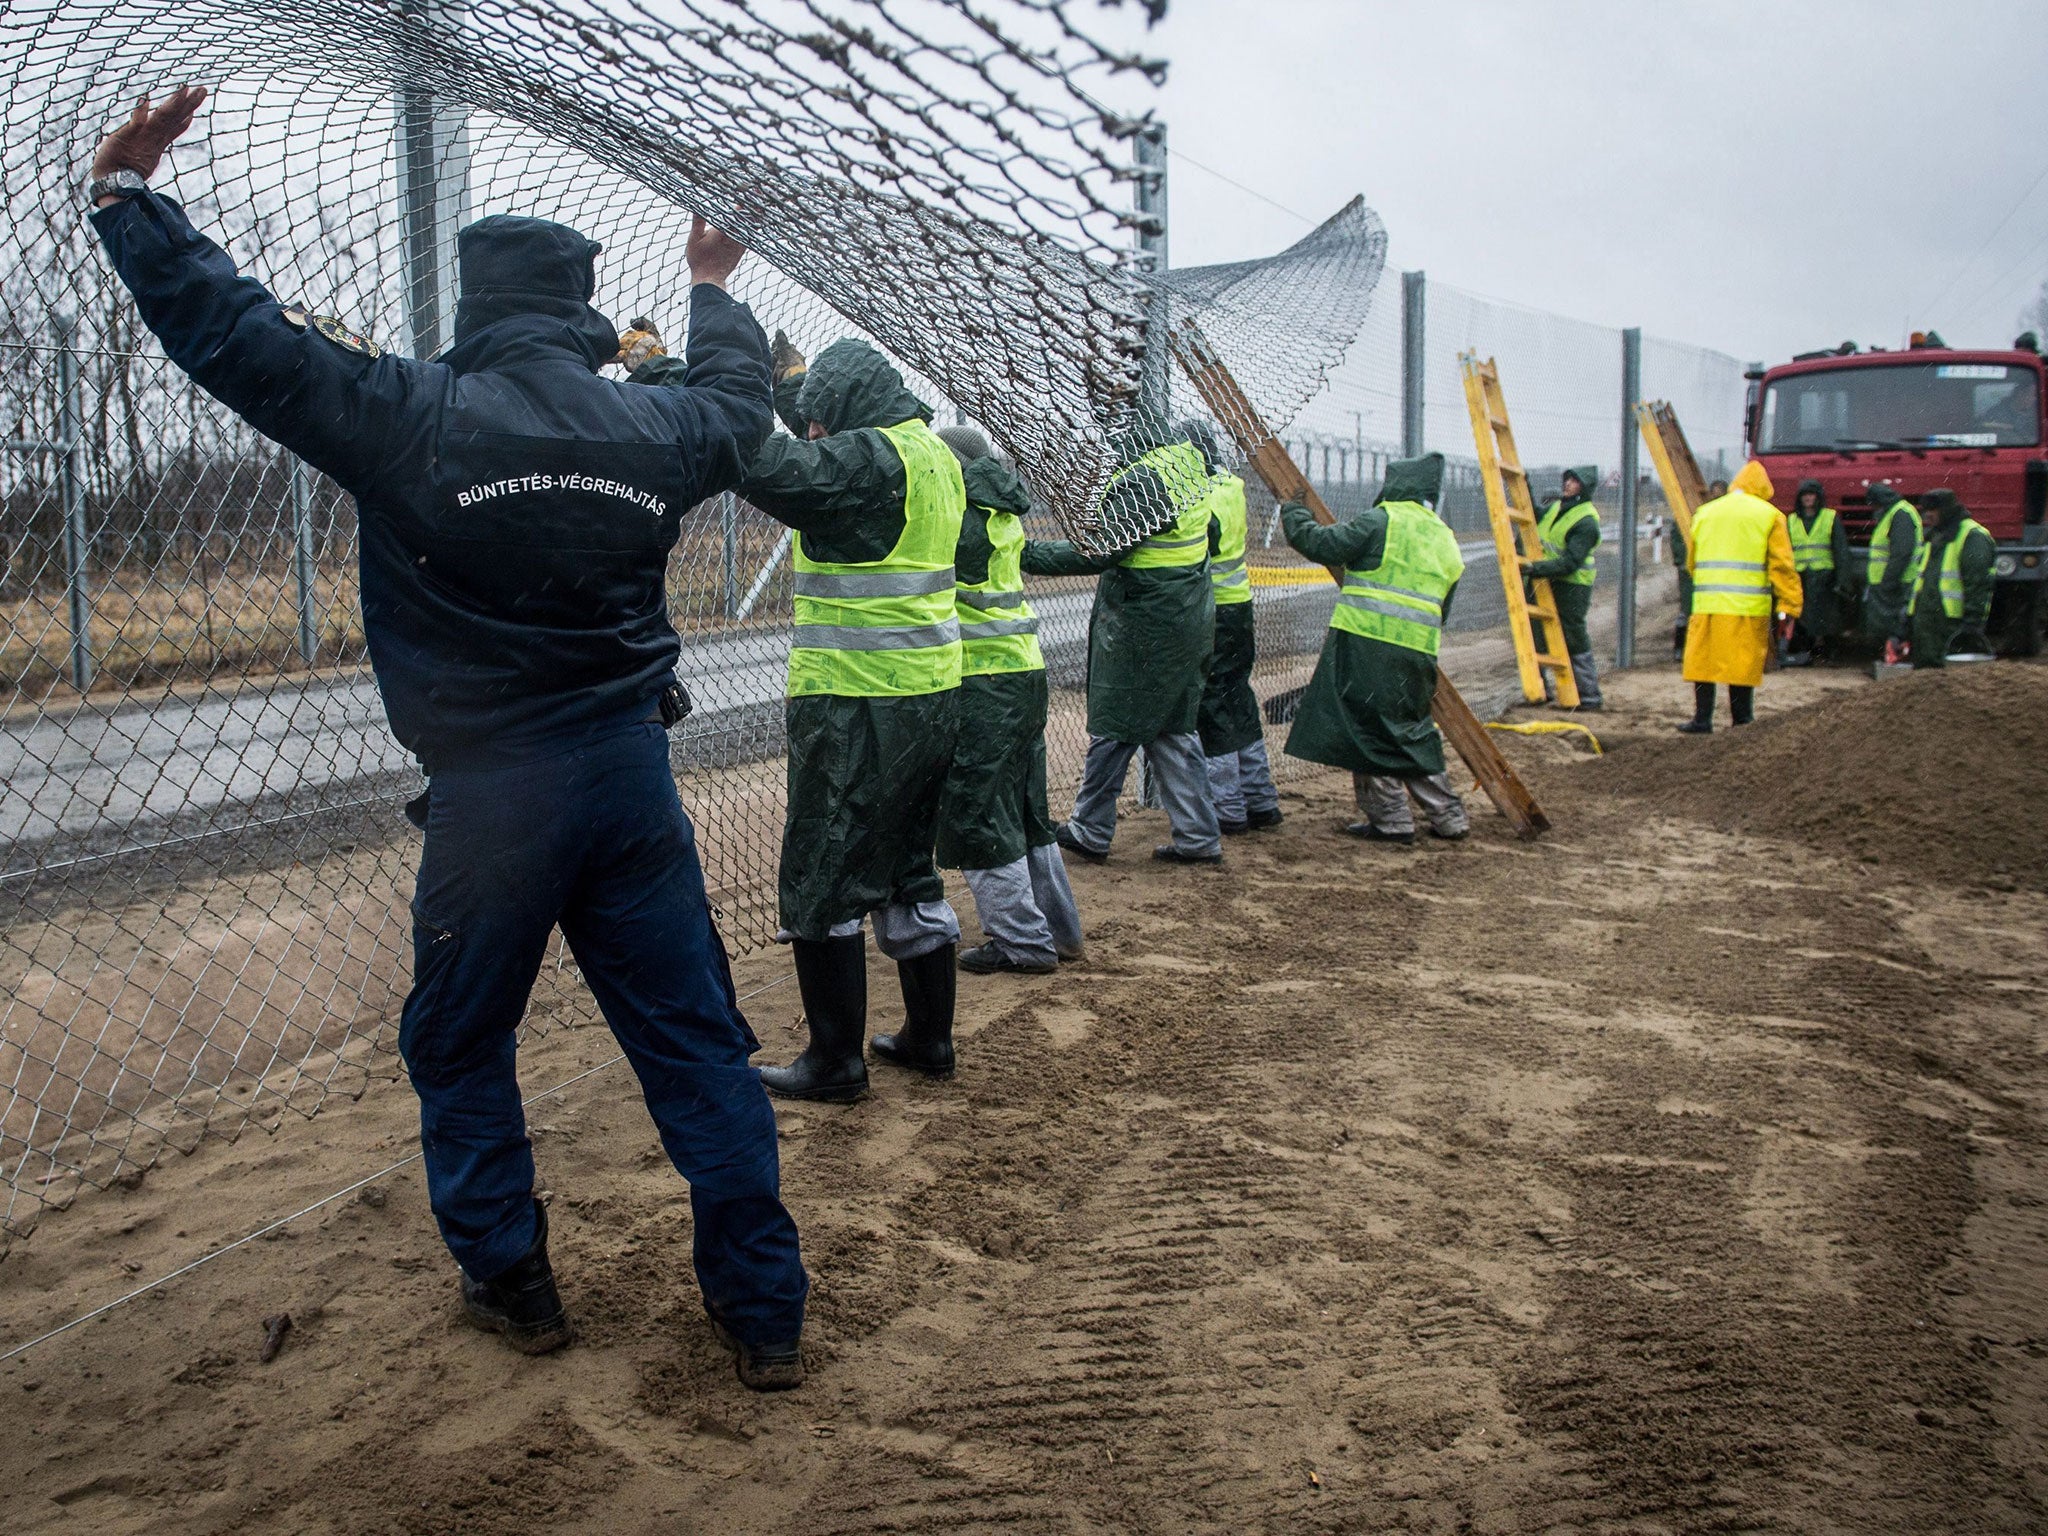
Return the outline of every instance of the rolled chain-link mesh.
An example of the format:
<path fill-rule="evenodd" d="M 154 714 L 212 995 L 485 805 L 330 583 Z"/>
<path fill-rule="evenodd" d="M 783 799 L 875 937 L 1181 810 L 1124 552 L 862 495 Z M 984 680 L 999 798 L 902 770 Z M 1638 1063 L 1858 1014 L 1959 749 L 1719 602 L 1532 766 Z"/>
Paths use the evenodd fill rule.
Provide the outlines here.
<path fill-rule="evenodd" d="M 1155 275 L 1137 248 L 1132 136 L 1162 66 L 1142 54 L 1144 9 L 1082 0 L 349 0 L 30 0 L 0 8 L 0 170 L 8 221 L 0 236 L 0 769 L 0 1230 L 200 1139 L 312 1109 L 385 1069 L 410 965 L 409 901 L 419 842 L 399 812 L 420 774 L 389 733 L 363 646 L 352 500 L 226 412 L 167 363 L 96 248 L 79 195 L 95 143 L 139 95 L 194 81 L 215 93 L 154 182 L 273 293 L 412 355 L 431 356 L 450 340 L 456 229 L 490 212 L 554 217 L 602 242 L 598 302 L 616 321 L 645 315 L 683 346 L 689 212 L 702 212 L 751 248 L 733 291 L 809 354 L 848 334 L 881 345 L 940 420 L 981 424 L 1034 489 L 1033 534 L 1114 549 L 1167 523 L 1176 509 L 1143 503 L 1105 520 L 1100 496 L 1130 439 L 1190 405 L 1164 364 L 1164 327 L 1196 320 L 1276 432 L 1285 428 L 1356 336 L 1384 264 L 1384 231 L 1359 203 L 1275 260 Z M 769 938 L 783 816 L 782 683 L 792 602 L 788 531 L 731 495 L 690 512 L 670 568 L 671 611 L 696 709 L 671 742 L 729 944 L 742 951 Z M 1089 582 L 1069 578 L 1034 592 L 1056 691 L 1049 741 L 1056 782 L 1071 783 L 1081 752 Z M 566 949 L 558 945 L 532 998 L 529 1029 L 595 1017 Z M 1299 619 L 1279 653 L 1312 648 L 1329 601 L 1286 587 L 1270 596 Z"/>
<path fill-rule="evenodd" d="M 190 386 L 138 325 L 83 221 L 78 188 L 96 140 L 137 95 L 193 79 L 217 91 L 157 181 L 272 291 L 416 356 L 445 345 L 455 300 L 454 230 L 489 212 L 556 217 L 602 242 L 598 302 L 616 321 L 646 315 L 680 349 L 687 307 L 686 210 L 701 210 L 751 246 L 733 291 L 809 354 L 849 334 L 877 342 L 943 423 L 981 424 L 1034 490 L 1030 533 L 1111 549 L 1168 521 L 1167 505 L 1106 525 L 1096 511 L 1127 434 L 1209 411 L 1163 343 L 1191 323 L 1339 516 L 1367 507 L 1401 439 L 1402 315 L 1379 291 L 1386 237 L 1371 211 L 1355 203 L 1276 258 L 1154 274 L 1141 250 L 1131 134 L 1158 66 L 1143 56 L 1142 16 L 1077 0 L 585 0 L 582 4 L 33 0 L 0 8 L 7 226 L 0 233 L 0 774 L 0 1232 L 208 1135 L 273 1124 L 390 1069 L 394 1016 L 409 982 L 411 881 L 420 844 L 399 811 L 421 779 L 387 728 L 362 641 L 353 501 Z M 782 685 L 792 607 L 788 531 L 733 495 L 689 513 L 670 567 L 670 607 L 696 712 L 672 735 L 673 756 L 730 946 L 758 947 L 775 928 L 773 874 L 783 826 Z M 1451 457 L 1445 512 L 1472 562 L 1450 628 L 1498 635 L 1504 614 L 1455 358 L 1466 346 L 1495 358 L 1539 494 L 1566 464 L 1598 462 L 1610 540 L 1620 437 L 1620 333 L 1429 284 L 1422 368 L 1425 445 Z M 1287 550 L 1272 499 L 1247 472 L 1262 696 L 1299 688 L 1331 612 L 1328 577 Z M 1673 401 L 1708 474 L 1739 461 L 1743 379 L 1725 354 L 1645 338 L 1643 394 Z M 1056 814 L 1079 774 L 1091 580 L 1032 582 L 1054 692 L 1048 747 Z M 578 1026 L 596 1012 L 560 945 L 536 988 L 526 1027 Z"/>

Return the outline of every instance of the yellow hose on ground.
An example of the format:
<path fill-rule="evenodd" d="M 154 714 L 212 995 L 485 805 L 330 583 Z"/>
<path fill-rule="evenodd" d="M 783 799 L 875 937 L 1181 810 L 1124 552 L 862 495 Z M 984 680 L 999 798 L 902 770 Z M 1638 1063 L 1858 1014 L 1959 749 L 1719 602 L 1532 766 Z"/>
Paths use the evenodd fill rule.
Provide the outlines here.
<path fill-rule="evenodd" d="M 1559 721 L 1539 721 L 1521 723 L 1487 722 L 1488 729 L 1528 735 L 1544 735 L 1577 732 L 1586 736 L 1595 755 L 1603 755 L 1603 750 L 1597 738 L 1589 728 L 1578 723 Z"/>

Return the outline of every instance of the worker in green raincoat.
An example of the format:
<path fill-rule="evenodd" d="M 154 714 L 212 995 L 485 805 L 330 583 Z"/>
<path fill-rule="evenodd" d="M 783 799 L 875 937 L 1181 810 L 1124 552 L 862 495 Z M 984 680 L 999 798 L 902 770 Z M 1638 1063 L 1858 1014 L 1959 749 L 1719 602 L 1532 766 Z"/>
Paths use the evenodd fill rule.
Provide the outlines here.
<path fill-rule="evenodd" d="M 1598 482 L 1598 467 L 1590 465 L 1567 469 L 1561 477 L 1560 494 L 1539 517 L 1538 530 L 1544 553 L 1541 560 L 1521 562 L 1525 584 L 1541 579 L 1549 581 L 1582 710 L 1599 711 L 1603 706 L 1597 665 L 1587 624 L 1595 577 L 1595 553 L 1601 537 L 1598 513 L 1590 497 Z"/>
<path fill-rule="evenodd" d="M 1248 539 L 1245 482 L 1224 464 L 1220 446 L 1208 423 L 1195 418 L 1184 425 L 1190 442 L 1200 451 L 1210 476 L 1209 511 L 1217 542 L 1209 570 L 1215 605 L 1214 652 L 1197 721 L 1211 795 L 1222 834 L 1235 835 L 1280 824 L 1283 818 L 1268 758 L 1258 699 L 1250 682 L 1257 655 L 1253 595 L 1245 558 Z"/>
<path fill-rule="evenodd" d="M 1209 510 L 1210 477 L 1201 453 L 1171 426 L 1149 421 L 1127 435 L 1100 504 L 1101 527 L 1129 533 L 1121 545 L 1097 557 L 1065 541 L 1028 541 L 1022 554 L 1022 570 L 1040 576 L 1100 574 L 1090 624 L 1087 688 L 1089 747 L 1072 817 L 1055 829 L 1061 847 L 1094 863 L 1106 859 L 1117 824 L 1116 804 L 1136 752 L 1145 747 L 1172 827 L 1172 841 L 1153 849 L 1154 858 L 1174 863 L 1220 864 L 1221 840 L 1196 723 L 1213 646 L 1214 604 L 1208 566 L 1216 541 Z"/>
<path fill-rule="evenodd" d="M 1852 577 L 1850 549 L 1846 527 L 1834 509 L 1825 505 L 1822 482 L 1809 478 L 1800 482 L 1786 522 L 1803 594 L 1803 606 L 1780 658 L 1786 666 L 1808 666 L 1824 660 L 1831 643 L 1840 629 L 1840 599 Z"/>
<path fill-rule="evenodd" d="M 842 340 L 824 349 L 813 366 L 778 332 L 771 352 L 777 413 L 793 435 L 769 434 L 739 492 L 748 502 L 794 528 L 795 613 L 787 688 L 787 809 L 778 886 L 781 939 L 790 943 L 811 1040 L 792 1066 L 762 1069 L 763 1085 L 778 1096 L 850 1103 L 868 1092 L 865 918 L 873 914 L 876 944 L 897 966 L 906 1011 L 902 1031 L 873 1037 L 876 1056 L 938 1078 L 952 1076 L 957 921 L 934 860 L 940 803 L 954 749 L 962 664 L 953 563 L 966 501 L 959 461 L 928 425 L 930 414 L 883 355 L 863 340 Z M 632 374 L 635 382 L 662 382 L 669 360 L 656 358 Z"/>
<path fill-rule="evenodd" d="M 1911 609 L 1897 636 L 1910 642 L 1910 662 L 1915 669 L 1944 667 L 1948 655 L 1959 653 L 1989 654 L 1991 645 L 1986 633 L 1996 584 L 1996 544 L 1989 532 L 1971 517 L 1953 490 L 1936 488 L 1918 499 L 1923 534 L 1909 582 Z"/>
<path fill-rule="evenodd" d="M 1368 840 L 1413 845 L 1416 833 L 1410 799 L 1421 805 L 1436 837 L 1455 840 L 1468 835 L 1468 816 L 1446 773 L 1442 739 L 1432 716 L 1441 630 L 1464 566 L 1457 539 L 1434 512 L 1443 477 L 1442 453 L 1391 463 L 1375 506 L 1347 522 L 1322 527 L 1305 506 L 1289 502 L 1281 511 L 1289 545 L 1311 561 L 1343 570 L 1343 583 L 1317 665 L 1292 727 L 1285 751 L 1298 758 L 1350 770 L 1363 818 L 1345 830 Z"/>
<path fill-rule="evenodd" d="M 1047 808 L 1046 727 L 1050 697 L 1036 616 L 1025 597 L 1020 561 L 1025 541 L 1021 518 L 1030 508 L 1030 494 L 1015 472 L 994 455 L 985 436 L 973 426 L 942 427 L 937 434 L 961 461 L 967 503 L 954 560 L 956 601 L 963 651 L 959 733 L 941 804 L 937 849 L 940 866 L 962 869 L 988 940 L 959 954 L 959 968 L 976 973 L 1049 973 L 1083 953 L 1080 919 Z"/>
<path fill-rule="evenodd" d="M 1867 499 L 1873 524 L 1867 555 L 1862 617 L 1864 633 L 1872 640 L 1897 642 L 1910 626 L 1916 559 L 1923 533 L 1920 512 L 1890 484 L 1880 481 L 1867 486 Z"/>

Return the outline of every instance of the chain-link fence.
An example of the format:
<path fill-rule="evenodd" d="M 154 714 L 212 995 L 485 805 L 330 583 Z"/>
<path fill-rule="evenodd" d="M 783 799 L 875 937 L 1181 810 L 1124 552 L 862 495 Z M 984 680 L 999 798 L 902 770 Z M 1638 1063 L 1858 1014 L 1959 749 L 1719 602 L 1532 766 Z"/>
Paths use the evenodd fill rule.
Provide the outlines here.
<path fill-rule="evenodd" d="M 422 357 L 449 339 L 454 228 L 491 211 L 553 216 L 604 242 L 599 303 L 681 327 L 683 208 L 705 210 L 756 249 L 734 291 L 806 350 L 857 334 L 887 349 L 940 422 L 974 420 L 1018 466 L 1039 501 L 1029 531 L 1103 547 L 1130 533 L 1095 516 L 1122 434 L 1143 414 L 1193 408 L 1156 339 L 1192 318 L 1339 515 L 1368 505 L 1419 386 L 1427 442 L 1455 459 L 1448 513 L 1473 563 L 1452 627 L 1497 630 L 1503 614 L 1455 365 L 1463 345 L 1497 356 L 1531 465 L 1614 461 L 1621 431 L 1619 334 L 1430 287 L 1426 353 L 1404 365 L 1402 306 L 1379 294 L 1385 235 L 1359 204 L 1272 261 L 1149 275 L 1127 209 L 1135 119 L 1101 105 L 1155 66 L 1089 31 L 1103 17 L 1085 1 L 707 0 L 660 14 L 617 0 L 558 10 L 509 1 L 387 0 L 341 9 L 288 0 L 41 0 L 0 12 L 9 232 L 0 238 L 0 768 L 0 1230 L 181 1148 L 360 1090 L 393 1037 L 411 960 L 408 903 L 419 842 L 399 808 L 420 787 L 417 764 L 389 731 L 370 669 L 356 587 L 356 505 L 339 488 L 239 422 L 167 363 L 93 245 L 76 194 L 93 142 L 135 94 L 192 78 L 217 85 L 201 138 L 177 151 L 162 183 L 271 290 Z M 782 693 L 793 589 L 788 530 L 730 494 L 683 513 L 669 572 L 670 610 L 695 711 L 672 736 L 672 754 L 730 944 L 742 951 L 768 942 L 783 816 Z M 1304 681 L 1331 609 L 1328 578 L 1287 551 L 1271 500 L 1252 484 L 1251 561 L 1266 695 Z M 1055 699 L 1047 741 L 1056 803 L 1070 794 L 1083 752 L 1089 580 L 1033 584 Z M 1658 343 L 1645 349 L 1645 391 L 1674 399 L 1705 461 L 1736 446 L 1742 381 L 1729 359 Z M 596 1015 L 563 947 L 535 990 L 528 1027 L 575 1026 Z"/>

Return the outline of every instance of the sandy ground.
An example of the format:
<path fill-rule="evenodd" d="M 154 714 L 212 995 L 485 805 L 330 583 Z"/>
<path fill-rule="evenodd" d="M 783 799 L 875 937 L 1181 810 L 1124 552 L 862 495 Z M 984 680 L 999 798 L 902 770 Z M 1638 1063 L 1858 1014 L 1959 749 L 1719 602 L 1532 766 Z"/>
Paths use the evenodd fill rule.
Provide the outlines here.
<path fill-rule="evenodd" d="M 2047 998 L 2038 975 L 2043 921 L 2033 894 L 1910 884 L 1897 871 L 1688 817 L 1683 795 L 1616 797 L 1569 739 L 1506 737 L 1558 827 L 1531 847 L 1486 813 L 1469 843 L 1388 851 L 1339 837 L 1348 783 L 1320 772 L 1288 781 L 1286 827 L 1233 843 L 1223 871 L 1154 867 L 1155 815 L 1127 825 L 1110 865 L 1075 870 L 1092 951 L 1053 979 L 962 978 L 963 1075 L 937 1086 L 883 1069 L 860 1107 L 782 1109 L 786 1185 L 815 1279 L 808 1386 L 771 1399 L 740 1390 L 700 1317 L 688 1268 L 688 1208 L 602 1028 L 553 1028 L 523 1055 L 529 1092 L 591 1072 L 531 1111 L 564 1289 L 584 1336 L 569 1352 L 529 1362 L 463 1325 L 415 1164 L 0 1367 L 0 1528 L 8 1531 L 605 1532 L 2029 1531 L 2048 1526 Z M 409 1155 L 415 1126 L 403 1084 L 377 1083 L 359 1105 L 199 1151 L 47 1218 L 0 1261 L 0 1349 Z M 1598 730 L 1614 749 L 1669 730 L 1683 693 L 1672 672 L 1617 678 Z M 781 955 L 740 965 L 755 1025 L 778 1059 L 801 1037 Z M 1833 671 L 1769 679 L 1765 717 L 1859 680 Z M 259 1361 L 266 1315 L 295 1320 L 275 1361 Z M 893 982 L 875 966 L 875 1018 L 891 1018 Z"/>

